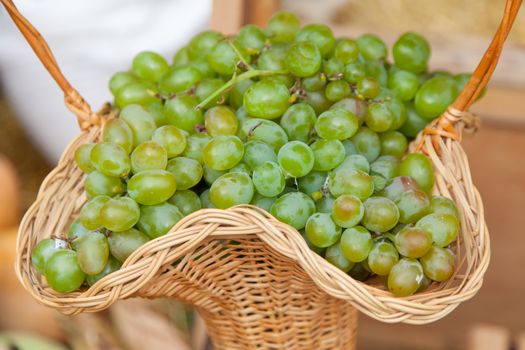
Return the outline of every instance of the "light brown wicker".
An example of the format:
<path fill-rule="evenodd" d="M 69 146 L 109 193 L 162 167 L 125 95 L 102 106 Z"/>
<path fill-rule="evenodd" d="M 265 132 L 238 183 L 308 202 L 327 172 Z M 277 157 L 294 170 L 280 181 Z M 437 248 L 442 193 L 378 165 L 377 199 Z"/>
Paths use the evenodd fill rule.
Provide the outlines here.
<path fill-rule="evenodd" d="M 455 246 L 459 266 L 451 280 L 433 286 L 425 292 L 404 298 L 394 297 L 379 284 L 362 283 L 351 278 L 311 251 L 296 230 L 276 220 L 268 214 L 251 206 L 241 206 L 225 210 L 205 209 L 184 218 L 166 235 L 147 243 L 131 255 L 120 270 L 102 279 L 89 289 L 68 294 L 53 292 L 31 266 L 30 251 L 40 239 L 54 235 L 63 235 L 85 201 L 82 182 L 83 175 L 72 159 L 74 151 L 81 144 L 99 140 L 105 121 L 114 113 L 108 106 L 95 113 L 63 76 L 45 42 L 39 34 L 17 10 L 11 0 L 0 0 L 40 59 L 65 93 L 65 103 L 78 118 L 81 133 L 66 149 L 57 166 L 45 179 L 35 202 L 26 213 L 19 229 L 16 270 L 21 283 L 40 302 L 67 314 L 103 310 L 119 299 L 134 297 L 158 298 L 173 297 L 195 305 L 205 321 L 216 349 L 286 348 L 291 349 L 349 349 L 355 347 L 356 309 L 380 321 L 422 324 L 443 318 L 462 302 L 474 296 L 481 286 L 490 256 L 489 238 L 481 198 L 472 182 L 467 158 L 460 144 L 462 132 L 474 128 L 476 120 L 466 112 L 488 81 L 496 65 L 503 45 L 522 0 L 508 0 L 500 27 L 470 81 L 453 105 L 418 136 L 411 146 L 412 151 L 424 152 L 430 156 L 436 170 L 436 185 L 433 191 L 455 199 L 460 212 L 462 229 Z"/>

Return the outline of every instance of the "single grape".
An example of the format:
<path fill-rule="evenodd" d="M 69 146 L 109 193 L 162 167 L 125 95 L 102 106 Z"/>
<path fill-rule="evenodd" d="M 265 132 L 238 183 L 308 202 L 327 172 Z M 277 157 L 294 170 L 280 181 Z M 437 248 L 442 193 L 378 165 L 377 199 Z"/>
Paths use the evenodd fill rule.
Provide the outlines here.
<path fill-rule="evenodd" d="M 400 213 L 399 222 L 404 224 L 415 223 L 424 216 L 429 213 L 429 208 L 430 203 L 428 197 L 425 192 L 417 190 L 411 190 L 404 192 L 395 199 L 395 202 L 398 208 Z"/>
<path fill-rule="evenodd" d="M 174 194 L 177 187 L 175 176 L 171 173 L 165 170 L 146 170 L 134 175 L 128 182 L 128 195 L 139 204 L 150 205 L 160 204 L 168 199 Z"/>
<path fill-rule="evenodd" d="M 372 102 L 368 107 L 366 116 L 365 121 L 368 127 L 372 130 L 376 132 L 383 132 L 389 130 L 392 126 L 393 121 L 394 118 L 391 111 L 385 103 L 377 102 Z"/>
<path fill-rule="evenodd" d="M 373 246 L 373 241 L 370 232 L 365 228 L 361 226 L 357 226 L 345 229 L 342 234 L 340 243 L 342 252 L 347 259 L 355 263 L 360 262 L 366 260 Z"/>
<path fill-rule="evenodd" d="M 428 123 L 428 120 L 422 117 L 416 112 L 414 108 L 413 103 L 407 103 L 405 104 L 407 112 L 407 119 L 399 130 L 405 135 L 410 138 L 416 137 L 418 133 L 426 127 Z"/>
<path fill-rule="evenodd" d="M 422 117 L 428 120 L 433 119 L 441 115 L 445 111 L 448 106 L 452 104 L 458 95 L 457 86 L 453 78 L 444 76 L 437 76 L 428 80 L 419 88 L 414 101 L 415 111 Z"/>
<path fill-rule="evenodd" d="M 200 72 L 202 79 L 205 79 L 214 78 L 216 75 L 215 71 L 213 70 L 207 61 L 204 56 L 202 57 L 192 61 L 187 65 L 195 68 Z"/>
<path fill-rule="evenodd" d="M 298 104 L 291 105 L 284 114 L 281 119 L 280 124 L 287 134 L 290 140 L 294 140 L 306 142 L 311 138 L 314 131 L 314 126 L 316 122 L 316 115 L 314 110 L 310 105 L 303 103 L 296 103 Z"/>
<path fill-rule="evenodd" d="M 257 192 L 264 196 L 269 197 L 274 197 L 280 194 L 284 190 L 285 184 L 285 178 L 281 168 L 280 168 L 278 164 L 274 162 L 266 161 L 260 165 L 255 168 L 252 175 L 253 183 Z"/>
<path fill-rule="evenodd" d="M 335 39 L 331 29 L 327 26 L 323 24 L 310 24 L 305 26 L 298 31 L 296 35 L 295 41 L 299 43 L 304 42 L 310 43 L 317 46 L 320 52 L 323 57 L 327 57 L 333 50 L 335 46 Z"/>
<path fill-rule="evenodd" d="M 293 41 L 297 32 L 300 28 L 301 24 L 299 19 L 294 13 L 286 11 L 279 11 L 272 16 L 267 25 L 266 30 L 267 36 L 274 42 L 288 42 Z"/>
<path fill-rule="evenodd" d="M 358 131 L 358 121 L 356 116 L 350 111 L 343 109 L 331 109 L 324 112 L 320 115 L 315 124 L 315 129 L 317 133 L 321 138 L 343 140 L 351 137 Z"/>
<path fill-rule="evenodd" d="M 459 216 L 457 208 L 454 202 L 450 199 L 446 197 L 440 196 L 433 196 L 430 201 L 430 212 L 437 214 L 447 214 L 455 216 L 459 221 Z"/>
<path fill-rule="evenodd" d="M 202 208 L 202 205 L 199 197 L 194 191 L 190 190 L 179 190 L 167 201 L 176 206 L 181 212 L 185 216 L 198 210 Z"/>
<path fill-rule="evenodd" d="M 86 281 L 90 287 L 96 283 L 96 282 L 108 275 L 120 269 L 122 265 L 118 260 L 111 256 L 110 256 L 106 264 L 101 272 L 97 274 L 93 275 L 87 275 L 86 277 Z"/>
<path fill-rule="evenodd" d="M 167 158 L 172 158 L 182 153 L 186 147 L 186 136 L 183 131 L 172 125 L 165 125 L 155 130 L 152 136 L 152 141 L 164 148 L 166 152 Z"/>
<path fill-rule="evenodd" d="M 234 44 L 245 52 L 250 55 L 257 55 L 263 50 L 267 38 L 263 31 L 257 25 L 250 24 L 241 28 L 239 32 L 235 38 Z"/>
<path fill-rule="evenodd" d="M 328 185 L 330 192 L 334 197 L 338 197 L 344 194 L 349 194 L 354 195 L 361 200 L 364 200 L 372 195 L 374 188 L 373 180 L 369 175 L 362 171 L 351 167 L 344 167 L 333 170 L 329 174 L 328 180 Z"/>
<path fill-rule="evenodd" d="M 218 178 L 210 187 L 209 196 L 211 202 L 216 207 L 220 209 L 225 209 L 237 205 L 250 203 L 254 194 L 254 187 L 251 179 L 248 174 L 237 172 L 228 173 Z"/>
<path fill-rule="evenodd" d="M 99 219 L 101 226 L 102 226 L 112 231 L 124 231 L 133 227 L 139 219 L 140 213 L 139 207 L 133 199 L 128 197 L 112 198 L 104 204 L 100 210 Z"/>
<path fill-rule="evenodd" d="M 97 171 L 105 175 L 113 177 L 123 177 L 127 175 L 131 168 L 130 159 L 126 151 L 120 146 L 113 144 L 104 142 L 95 145 L 90 154 L 91 163 L 93 164 Z"/>
<path fill-rule="evenodd" d="M 305 194 L 300 192 L 291 192 L 283 195 L 275 201 L 271 208 L 271 214 L 279 220 L 299 230 L 300 229 L 304 228 L 308 219 L 315 211 L 315 205 L 312 199 Z"/>
<path fill-rule="evenodd" d="M 316 91 L 314 92 L 308 92 L 304 98 L 303 102 L 309 105 L 314 109 L 315 113 L 319 115 L 329 109 L 333 103 L 325 97 L 324 91 Z"/>
<path fill-rule="evenodd" d="M 341 164 L 345 158 L 346 153 L 343 145 L 341 141 L 337 140 L 327 140 L 321 139 L 316 141 L 310 146 L 313 152 L 314 156 L 314 161 L 313 170 L 320 171 L 326 171 L 331 170 L 335 168 Z"/>
<path fill-rule="evenodd" d="M 131 168 L 134 174 L 146 170 L 160 169 L 163 170 L 166 168 L 168 161 L 167 153 L 165 149 L 160 145 L 155 142 L 151 141 L 146 141 L 137 146 L 134 150 L 131 155 Z"/>
<path fill-rule="evenodd" d="M 370 165 L 367 159 L 363 156 L 359 154 L 352 154 L 347 156 L 346 156 L 342 163 L 336 168 L 338 169 L 349 168 L 360 170 L 366 173 L 370 173 Z"/>
<path fill-rule="evenodd" d="M 361 201 L 358 197 L 351 195 L 342 195 L 334 200 L 331 214 L 334 221 L 337 225 L 346 228 L 352 227 L 358 224 L 362 219 L 364 215 L 364 207 Z"/>
<path fill-rule="evenodd" d="M 210 190 L 208 188 L 199 195 L 202 205 L 203 208 L 215 208 L 214 204 L 211 202 L 210 197 L 210 193 L 209 195 Z"/>
<path fill-rule="evenodd" d="M 298 188 L 301 192 L 305 193 L 312 198 L 312 194 L 317 191 L 321 191 L 321 190 L 325 183 L 327 177 L 327 173 L 313 170 L 306 175 L 302 177 L 297 179 Z"/>
<path fill-rule="evenodd" d="M 42 239 L 33 249 L 31 255 L 31 259 L 32 263 L 35 268 L 39 273 L 44 274 L 46 265 L 49 260 L 53 254 L 62 249 L 67 249 L 67 242 L 59 239 Z"/>
<path fill-rule="evenodd" d="M 109 248 L 112 256 L 113 256 L 119 261 L 123 263 L 135 250 L 144 244 L 149 241 L 149 237 L 140 231 L 134 228 L 132 228 L 129 230 L 118 232 L 112 232 L 108 237 Z"/>
<path fill-rule="evenodd" d="M 107 176 L 97 171 L 91 171 L 87 176 L 84 183 L 84 188 L 87 193 L 89 197 L 93 197 L 101 195 L 112 196 L 122 193 L 125 189 L 125 185 L 123 183 L 120 178 Z"/>
<path fill-rule="evenodd" d="M 175 177 L 177 185 L 177 189 L 181 190 L 185 190 L 193 187 L 199 183 L 203 175 L 203 168 L 201 164 L 196 160 L 190 158 L 182 157 L 177 157 L 170 160 L 167 165 L 167 170 L 172 173 Z"/>
<path fill-rule="evenodd" d="M 83 172 L 87 174 L 96 169 L 91 162 L 90 154 L 95 144 L 91 143 L 87 143 L 89 144 L 84 144 L 79 146 L 75 151 L 74 155 L 74 159 L 77 165 Z"/>
<path fill-rule="evenodd" d="M 279 151 L 278 156 L 278 163 L 287 175 L 293 177 L 300 177 L 304 176 L 310 172 L 314 165 L 314 154 L 311 148 L 301 141 L 290 141 L 283 146 Z"/>
<path fill-rule="evenodd" d="M 286 53 L 290 45 L 282 43 L 278 45 L 274 44 L 269 48 L 263 51 L 257 59 L 257 69 L 265 71 L 286 71 Z M 260 82 L 264 81 L 277 83 L 282 84 L 289 88 L 293 85 L 294 81 L 290 74 L 275 74 L 273 75 L 264 77 L 264 76 L 260 78 Z"/>
<path fill-rule="evenodd" d="M 160 55 L 154 52 L 148 51 L 143 51 L 138 54 L 133 58 L 132 67 L 132 72 L 141 79 L 153 82 L 157 82 L 168 70 L 169 66 L 166 60 Z"/>
<path fill-rule="evenodd" d="M 420 82 L 418 76 L 415 74 L 407 71 L 401 70 L 397 70 L 388 75 L 388 88 L 395 94 L 403 101 L 408 101 L 412 100 L 415 96 L 418 90 Z"/>
<path fill-rule="evenodd" d="M 344 64 L 350 63 L 355 61 L 358 59 L 359 51 L 359 47 L 356 41 L 351 39 L 344 38 L 339 40 L 338 40 L 336 45 L 335 50 L 334 56 Z"/>
<path fill-rule="evenodd" d="M 88 275 L 95 275 L 100 273 L 104 269 L 109 257 L 109 247 L 107 239 L 104 234 L 94 231 L 96 232 L 91 232 L 78 238 L 74 243 L 74 247 L 77 254 L 79 266 L 84 273 Z"/>
<path fill-rule="evenodd" d="M 244 145 L 245 149 L 242 161 L 246 164 L 249 170 L 252 171 L 258 166 L 268 161 L 273 162 L 277 162 L 277 157 L 272 147 L 269 145 L 261 141 L 249 141 Z"/>
<path fill-rule="evenodd" d="M 322 60 L 321 53 L 315 44 L 308 42 L 300 42 L 291 46 L 286 53 L 285 64 L 289 71 L 294 75 L 300 77 L 308 77 L 318 72 L 321 66 Z"/>
<path fill-rule="evenodd" d="M 130 104 L 123 108 L 120 112 L 120 118 L 126 122 L 132 130 L 133 136 L 133 145 L 136 146 L 141 143 L 150 140 L 153 133 L 156 129 L 156 125 L 154 120 L 150 113 L 145 109 L 141 106 L 134 104 Z"/>
<path fill-rule="evenodd" d="M 400 158 L 404 155 L 408 147 L 408 143 L 407 139 L 403 134 L 398 131 L 388 131 L 380 134 L 379 133 L 379 137 L 381 145 L 381 155 L 388 155 Z"/>
<path fill-rule="evenodd" d="M 144 106 L 153 103 L 158 103 L 159 99 L 157 96 L 156 86 L 144 81 L 134 81 L 136 82 L 131 82 L 121 87 L 115 94 L 115 105 L 121 108 L 125 108 L 129 105 L 135 104 Z"/>
<path fill-rule="evenodd" d="M 283 115 L 289 106 L 290 94 L 287 87 L 284 84 L 272 81 L 259 81 L 250 86 L 246 91 L 244 95 L 244 106 L 248 114 L 256 118 L 271 119 L 277 118 Z"/>
<path fill-rule="evenodd" d="M 371 163 L 371 175 L 380 175 L 387 180 L 389 180 L 399 175 L 399 159 L 393 156 L 381 156 Z"/>
<path fill-rule="evenodd" d="M 210 135 L 214 137 L 220 135 L 235 135 L 237 131 L 238 127 L 238 122 L 237 118 L 235 114 L 229 107 L 223 106 L 217 106 L 211 108 L 207 110 L 204 116 L 205 120 L 205 126 L 207 131 Z"/>
<path fill-rule="evenodd" d="M 222 87 L 226 82 L 219 78 L 210 78 L 201 80 L 197 86 L 195 90 L 195 95 L 198 99 L 200 103 L 207 98 L 213 93 Z M 205 105 L 204 108 L 209 108 L 213 106 L 218 105 L 227 100 L 230 92 L 226 91 L 214 98 Z M 242 98 L 241 103 L 242 105 Z"/>
<path fill-rule="evenodd" d="M 418 153 L 413 153 L 405 157 L 401 163 L 399 172 L 401 176 L 409 176 L 413 178 L 417 183 L 420 188 L 427 193 L 431 191 L 434 184 L 434 173 L 432 163 L 428 157 L 422 154 Z"/>
<path fill-rule="evenodd" d="M 433 246 L 428 252 L 427 254 L 420 258 L 420 262 L 423 268 L 425 275 L 432 280 L 439 282 L 442 282 L 447 280 L 453 275 L 455 267 L 455 258 L 453 253 L 449 249 Z"/>
<path fill-rule="evenodd" d="M 373 161 L 380 155 L 381 149 L 381 145 L 379 137 L 377 133 L 366 127 L 360 127 L 355 134 L 351 139 L 355 146 L 358 153 L 366 157 L 369 162 Z"/>
<path fill-rule="evenodd" d="M 215 170 L 226 170 L 231 168 L 241 161 L 244 154 L 244 147 L 242 141 L 235 136 L 229 135 L 222 135 L 214 138 L 203 148 L 203 162 L 209 167 Z"/>
<path fill-rule="evenodd" d="M 393 201 L 384 197 L 371 197 L 364 202 L 365 212 L 364 216 L 362 220 L 362 225 L 372 232 L 385 232 L 395 227 L 398 222 L 399 216 L 399 210 Z"/>
<path fill-rule="evenodd" d="M 159 83 L 159 89 L 162 94 L 166 96 L 169 96 L 188 91 L 193 88 L 200 82 L 202 78 L 201 74 L 199 70 L 193 67 L 189 66 L 183 67 L 177 67 L 171 70 L 165 74 L 162 78 Z"/>
<path fill-rule="evenodd" d="M 167 119 L 164 113 L 163 106 L 163 105 L 160 101 L 157 103 L 151 103 L 145 106 L 146 109 L 150 114 L 154 120 L 156 126 L 159 127 L 168 124 Z"/>
<path fill-rule="evenodd" d="M 253 118 L 254 119 L 248 119 L 242 123 L 241 128 L 244 135 L 245 135 L 246 141 L 261 141 L 273 147 L 273 148 L 276 153 L 284 144 L 288 142 L 288 138 L 285 131 L 276 123 L 269 120 Z"/>
<path fill-rule="evenodd" d="M 172 204 L 166 202 L 161 204 L 148 206 L 141 206 L 140 211 L 140 218 L 137 223 L 138 229 L 153 239 L 166 234 L 183 216 L 178 207 Z"/>
<path fill-rule="evenodd" d="M 367 261 L 371 271 L 376 274 L 380 276 L 387 276 L 390 272 L 393 266 L 398 262 L 399 258 L 398 252 L 393 244 L 388 242 L 375 242 L 370 252 Z"/>
<path fill-rule="evenodd" d="M 365 66 L 362 62 L 356 61 L 357 62 L 352 62 L 346 65 L 343 74 L 345 80 L 352 84 L 356 84 L 364 78 L 365 78 L 366 74 L 366 70 Z"/>
<path fill-rule="evenodd" d="M 326 213 L 315 213 L 308 218 L 305 229 L 306 235 L 311 243 L 316 246 L 321 248 L 325 248 L 336 244 L 341 236 L 341 228 L 336 225 L 332 219 L 330 214 Z"/>
<path fill-rule="evenodd" d="M 82 271 L 79 265 L 76 252 L 68 249 L 62 249 L 51 255 L 51 256 L 46 264 L 44 274 L 48 283 L 56 292 L 67 293 L 77 290 L 84 283 L 85 275 Z"/>
<path fill-rule="evenodd" d="M 331 58 L 323 62 L 323 67 L 322 65 L 323 73 L 327 76 L 328 80 L 338 81 L 337 80 L 342 76 L 344 69 L 344 64 L 338 59 L 334 57 Z"/>
<path fill-rule="evenodd" d="M 254 82 L 254 81 L 250 79 L 245 79 L 247 80 L 242 80 L 236 83 L 231 90 L 229 94 L 228 101 L 231 107 L 236 109 L 242 106 L 243 104 L 243 98 L 246 91 Z"/>
<path fill-rule="evenodd" d="M 189 54 L 189 49 L 187 46 L 180 48 L 175 54 L 173 58 L 172 65 L 172 67 L 177 67 L 184 66 L 189 64 L 191 60 Z"/>
<path fill-rule="evenodd" d="M 358 97 L 365 99 L 372 99 L 378 96 L 380 92 L 380 83 L 376 78 L 372 77 L 364 77 L 357 82 L 356 88 L 358 93 Z"/>
<path fill-rule="evenodd" d="M 346 97 L 350 95 L 351 92 L 349 84 L 343 80 L 338 80 L 330 82 L 326 85 L 325 95 L 328 100 L 334 102 L 341 100 Z"/>
<path fill-rule="evenodd" d="M 417 260 L 408 258 L 403 258 L 396 263 L 392 268 L 388 277 L 388 288 L 394 295 L 402 297 L 405 296 L 409 296 L 413 294 L 419 289 L 424 277 L 422 266 Z"/>
<path fill-rule="evenodd" d="M 323 90 L 326 84 L 327 80 L 325 74 L 319 73 L 302 79 L 302 87 L 308 92 L 314 92 Z"/>
<path fill-rule="evenodd" d="M 164 106 L 164 112 L 169 124 L 173 125 L 189 133 L 194 133 L 196 126 L 204 124 L 204 118 L 201 110 L 195 108 L 199 102 L 197 97 L 188 95 L 177 95 L 177 96 L 167 101 Z"/>
<path fill-rule="evenodd" d="M 185 157 L 194 159 L 202 163 L 203 161 L 203 149 L 208 143 L 212 138 L 208 135 L 203 133 L 194 134 L 190 135 L 186 138 L 186 146 L 182 154 Z"/>
<path fill-rule="evenodd" d="M 407 226 L 399 231 L 396 235 L 394 241 L 396 248 L 400 254 L 406 257 L 411 258 L 419 258 L 425 255 L 429 251 L 432 246 L 432 237 L 430 233 L 423 229 L 417 227 L 413 227 Z"/>
<path fill-rule="evenodd" d="M 67 237 L 69 241 L 73 241 L 77 238 L 89 232 L 91 232 L 91 230 L 87 228 L 81 223 L 80 219 L 76 219 L 71 225 L 68 231 L 68 233 Z"/>
<path fill-rule="evenodd" d="M 357 44 L 360 52 L 363 57 L 367 60 L 376 61 L 385 59 L 387 55 L 387 48 L 385 44 L 377 35 L 373 34 L 365 34 L 360 36 L 357 40 Z"/>
<path fill-rule="evenodd" d="M 345 272 L 349 272 L 353 267 L 355 263 L 348 260 L 344 255 L 342 251 L 341 246 L 338 242 L 326 249 L 325 255 L 325 259 L 333 265 Z"/>
<path fill-rule="evenodd" d="M 207 57 L 213 48 L 219 41 L 223 40 L 223 35 L 217 32 L 209 30 L 211 31 L 204 31 L 194 36 L 191 40 L 187 47 L 188 51 L 189 58 L 193 59 L 197 59 L 203 57 Z"/>
<path fill-rule="evenodd" d="M 119 90 L 130 83 L 137 82 L 138 80 L 137 75 L 136 77 L 133 73 L 127 72 L 116 72 L 110 79 L 109 84 L 109 88 L 111 92 L 114 96 L 118 93 Z"/>
<path fill-rule="evenodd" d="M 89 230 L 94 230 L 102 226 L 100 219 L 100 212 L 102 208 L 111 198 L 108 196 L 96 196 L 84 204 L 84 205 L 80 211 L 79 216 L 80 223 Z"/>
<path fill-rule="evenodd" d="M 122 147 L 128 155 L 133 149 L 133 132 L 129 125 L 123 120 L 118 118 L 114 118 L 116 119 L 111 119 L 105 124 L 103 134 L 103 142 L 110 143 Z"/>
<path fill-rule="evenodd" d="M 368 107 L 367 106 L 367 102 L 357 98 L 352 97 L 348 97 L 340 100 L 333 104 L 330 109 L 340 108 L 345 109 L 353 113 L 357 117 L 359 125 L 360 125 L 364 122 Z"/>
<path fill-rule="evenodd" d="M 415 33 L 407 32 L 399 37 L 395 43 L 392 50 L 393 55 L 396 65 L 402 69 L 415 73 L 420 73 L 426 70 L 431 51 L 429 43 L 421 36 Z"/>
<path fill-rule="evenodd" d="M 445 247 L 455 240 L 459 232 L 460 224 L 458 220 L 455 216 L 448 214 L 437 214 L 433 213 L 425 216 L 417 222 L 416 227 L 420 228 L 431 233 L 433 241 L 438 247 Z"/>

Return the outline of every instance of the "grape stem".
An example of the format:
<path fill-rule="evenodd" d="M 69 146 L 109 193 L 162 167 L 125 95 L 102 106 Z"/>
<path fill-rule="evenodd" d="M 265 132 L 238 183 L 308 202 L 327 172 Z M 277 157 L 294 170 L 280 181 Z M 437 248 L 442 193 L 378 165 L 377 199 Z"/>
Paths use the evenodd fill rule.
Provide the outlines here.
<path fill-rule="evenodd" d="M 232 87 L 239 82 L 244 80 L 249 79 L 260 76 L 266 76 L 283 74 L 287 74 L 289 72 L 285 70 L 250 70 L 238 75 L 233 77 L 221 87 L 208 96 L 207 98 L 194 107 L 197 110 L 201 109 L 218 96 L 228 89 Z"/>
<path fill-rule="evenodd" d="M 232 41 L 228 40 L 227 42 L 230 47 L 231 47 L 238 57 L 240 61 L 248 70 L 254 70 L 254 69 L 245 59 L 234 43 Z"/>

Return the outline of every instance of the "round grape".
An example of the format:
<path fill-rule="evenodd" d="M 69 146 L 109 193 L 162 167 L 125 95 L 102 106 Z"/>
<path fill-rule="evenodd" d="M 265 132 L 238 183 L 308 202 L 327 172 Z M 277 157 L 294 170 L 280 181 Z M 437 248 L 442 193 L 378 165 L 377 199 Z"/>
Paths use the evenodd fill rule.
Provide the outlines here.
<path fill-rule="evenodd" d="M 301 141 L 292 141 L 287 143 L 279 150 L 278 157 L 278 163 L 287 175 L 294 177 L 300 177 L 304 176 L 310 172 L 314 165 L 314 154 L 311 148 Z"/>
<path fill-rule="evenodd" d="M 214 138 L 203 148 L 203 162 L 209 167 L 215 170 L 226 170 L 231 168 L 241 161 L 244 154 L 244 147 L 242 141 L 235 136 L 227 135 L 222 135 Z"/>
<path fill-rule="evenodd" d="M 299 230 L 300 229 L 304 228 L 308 219 L 315 211 L 315 205 L 312 199 L 305 194 L 300 192 L 291 192 L 281 196 L 275 201 L 270 210 L 271 214 L 279 220 Z"/>
<path fill-rule="evenodd" d="M 372 238 L 370 232 L 365 228 L 361 226 L 357 226 L 345 229 L 342 234 L 340 243 L 342 251 L 345 257 L 349 260 L 356 263 L 366 260 L 373 246 Z"/>
<path fill-rule="evenodd" d="M 139 204 L 150 205 L 160 204 L 170 198 L 175 192 L 177 186 L 175 176 L 170 172 L 163 170 L 146 170 L 134 175 L 128 182 L 128 195 Z"/>
<path fill-rule="evenodd" d="M 385 232 L 395 227 L 398 222 L 399 216 L 399 210 L 393 201 L 384 197 L 371 197 L 364 202 L 365 212 L 364 216 L 362 220 L 362 225 L 372 232 Z"/>
<path fill-rule="evenodd" d="M 214 206 L 220 209 L 225 209 L 237 205 L 250 203 L 254 194 L 254 187 L 251 179 L 248 174 L 237 172 L 228 173 L 218 178 L 211 186 L 209 193 L 209 197 Z"/>
<path fill-rule="evenodd" d="M 358 131 L 358 121 L 356 116 L 350 111 L 343 109 L 331 109 L 324 112 L 320 115 L 315 124 L 315 129 L 317 133 L 321 138 L 343 140 L 351 137 Z"/>

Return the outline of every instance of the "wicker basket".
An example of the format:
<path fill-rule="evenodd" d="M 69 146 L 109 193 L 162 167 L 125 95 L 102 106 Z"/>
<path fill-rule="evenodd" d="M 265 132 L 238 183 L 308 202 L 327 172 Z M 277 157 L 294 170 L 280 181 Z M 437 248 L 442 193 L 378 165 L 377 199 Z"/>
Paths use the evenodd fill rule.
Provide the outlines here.
<path fill-rule="evenodd" d="M 99 141 L 106 120 L 115 114 L 108 105 L 96 114 L 63 76 L 45 42 L 39 34 L 17 10 L 11 0 L 0 0 L 47 69 L 65 93 L 65 103 L 78 118 L 81 133 L 66 149 L 57 166 L 43 182 L 35 202 L 26 213 L 20 227 L 17 245 L 16 271 L 22 284 L 40 302 L 67 314 L 104 310 L 119 299 L 138 297 L 153 298 L 172 297 L 194 304 L 205 321 L 216 349 L 286 348 L 291 349 L 352 349 L 355 345 L 355 338 L 357 310 L 381 321 L 423 324 L 437 320 L 448 314 L 462 302 L 471 298 L 479 289 L 490 258 L 489 238 L 480 196 L 472 182 L 467 158 L 460 144 L 462 131 L 476 129 L 476 119 L 466 112 L 486 84 L 497 63 L 503 45 L 522 0 L 508 0 L 500 27 L 475 72 L 462 93 L 444 115 L 432 122 L 411 145 L 411 151 L 424 152 L 431 158 L 437 174 L 434 192 L 454 198 L 460 212 L 462 230 L 454 247 L 457 255 L 457 269 L 450 281 L 434 285 L 425 292 L 404 298 L 394 297 L 379 284 L 366 284 L 353 279 L 310 250 L 297 230 L 278 221 L 265 212 L 250 206 L 240 206 L 226 210 L 204 209 L 185 217 L 168 234 L 147 243 L 132 254 L 120 270 L 102 279 L 89 289 L 68 294 L 54 293 L 32 267 L 30 253 L 40 239 L 65 232 L 86 199 L 83 189 L 83 175 L 73 161 L 74 150 L 82 143 Z"/>

